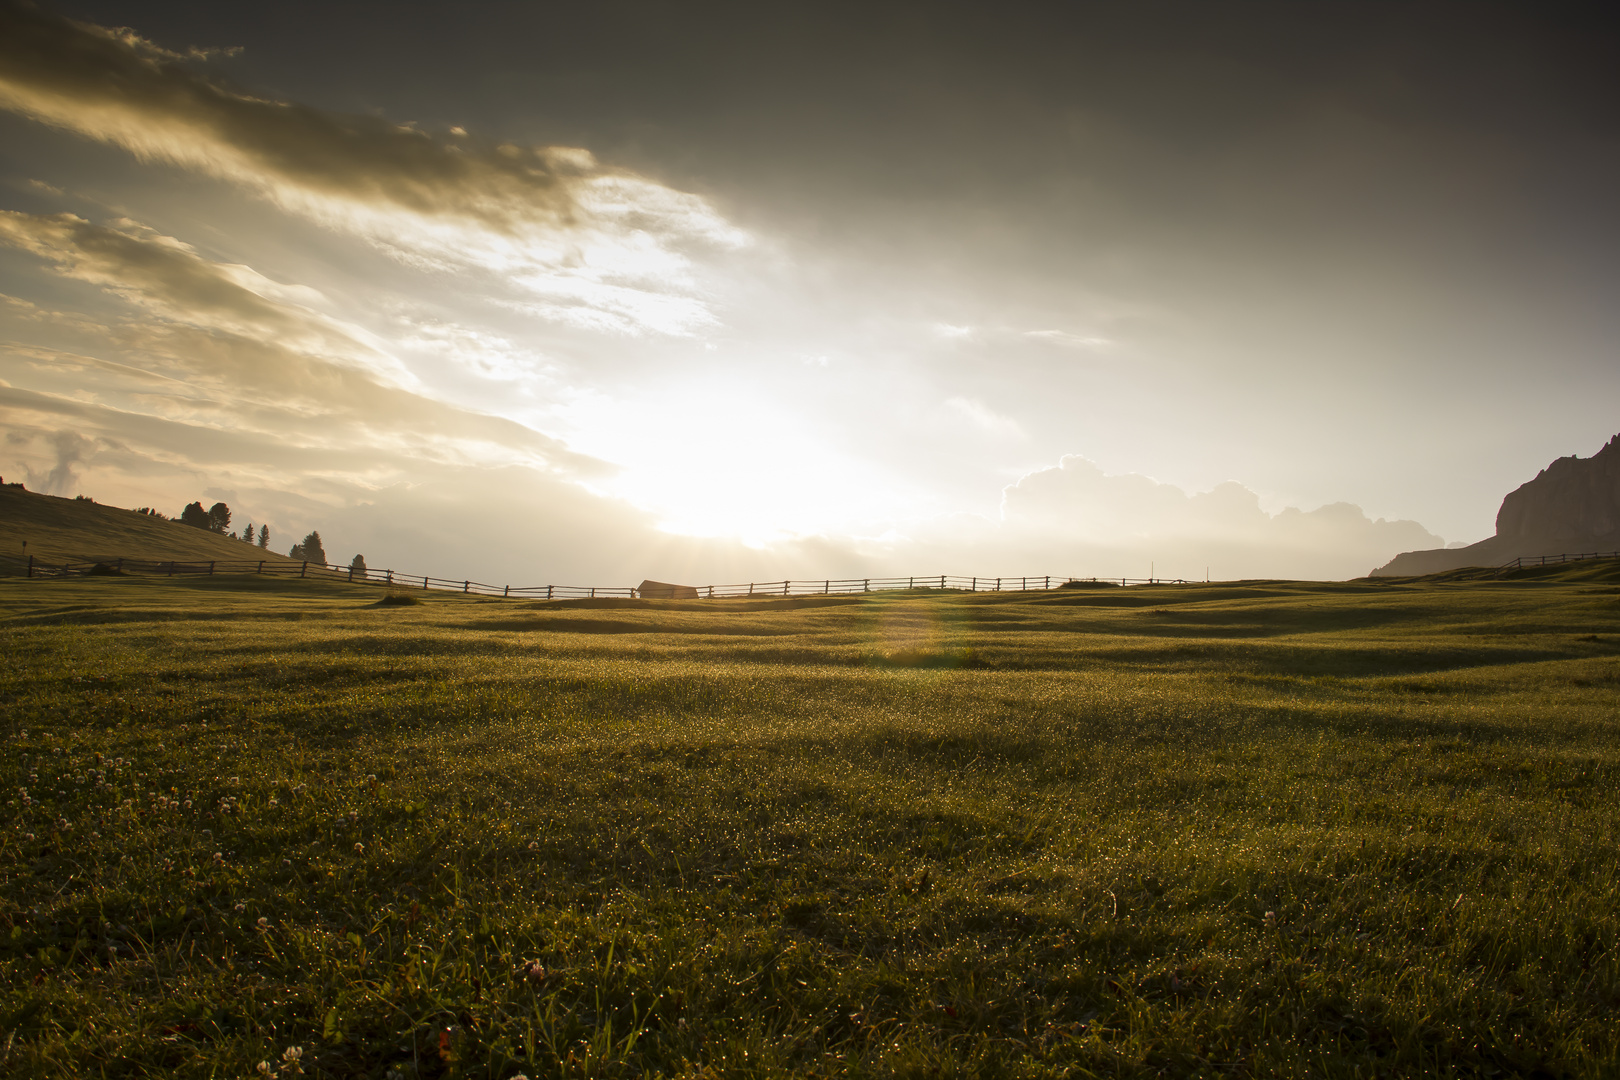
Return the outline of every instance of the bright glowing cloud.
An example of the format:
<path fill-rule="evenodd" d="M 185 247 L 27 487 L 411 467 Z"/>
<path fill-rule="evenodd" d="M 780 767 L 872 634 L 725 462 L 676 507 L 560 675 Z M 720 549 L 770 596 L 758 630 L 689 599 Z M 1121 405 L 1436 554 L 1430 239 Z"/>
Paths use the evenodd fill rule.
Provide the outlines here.
<path fill-rule="evenodd" d="M 43 259 L 58 275 L 99 287 L 127 304 L 133 313 L 104 321 L 15 299 L 8 301 L 15 336 L 0 355 L 6 369 L 27 368 L 41 393 L 29 399 L 31 409 L 49 411 L 46 399 L 55 395 L 103 407 L 91 413 L 114 440 L 130 441 L 134 433 L 115 434 L 120 417 L 144 431 L 158 420 L 242 435 L 246 433 L 329 452 L 327 471 L 363 475 L 403 471 L 411 458 L 490 465 L 515 464 L 600 474 L 601 466 L 524 425 L 458 408 L 417 392 L 403 367 L 364 334 L 307 307 L 263 295 L 279 291 L 300 295 L 296 289 L 271 289 L 252 269 L 211 262 L 178 240 L 134 227 L 111 229 L 68 214 L 44 216 L 0 211 L 0 241 Z M 81 377 L 87 364 L 98 371 L 93 382 Z"/>

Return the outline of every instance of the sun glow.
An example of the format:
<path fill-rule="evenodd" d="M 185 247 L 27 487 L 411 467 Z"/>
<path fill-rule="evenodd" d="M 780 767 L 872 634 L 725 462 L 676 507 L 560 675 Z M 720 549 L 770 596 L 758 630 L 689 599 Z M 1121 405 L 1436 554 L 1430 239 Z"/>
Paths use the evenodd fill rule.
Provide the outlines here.
<path fill-rule="evenodd" d="M 757 547 L 790 537 L 824 534 L 893 515 L 895 503 L 871 468 L 838 451 L 802 416 L 767 398 L 712 384 L 691 387 L 655 403 L 598 401 L 579 407 L 573 416 L 580 433 L 569 440 L 576 449 L 611 460 L 622 468 L 617 476 L 594 487 L 655 513 L 664 529 L 682 535 L 735 537 Z"/>

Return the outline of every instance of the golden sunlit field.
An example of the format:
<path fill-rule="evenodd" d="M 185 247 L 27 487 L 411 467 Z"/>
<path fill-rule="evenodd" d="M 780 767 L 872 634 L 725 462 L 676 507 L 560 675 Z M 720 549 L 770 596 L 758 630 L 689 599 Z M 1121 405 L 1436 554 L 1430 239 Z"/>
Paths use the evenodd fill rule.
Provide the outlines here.
<path fill-rule="evenodd" d="M 0 840 L 0 1071 L 19 1076 L 283 1077 L 904 1075 L 909 1076 L 1604 1076 L 1620 1070 L 1620 708 L 1620 568 L 1596 562 L 1493 580 L 1231 584 L 759 601 L 530 603 L 434 594 L 390 605 L 377 588 L 258 578 L 0 580 L 0 681 L 6 826 Z"/>

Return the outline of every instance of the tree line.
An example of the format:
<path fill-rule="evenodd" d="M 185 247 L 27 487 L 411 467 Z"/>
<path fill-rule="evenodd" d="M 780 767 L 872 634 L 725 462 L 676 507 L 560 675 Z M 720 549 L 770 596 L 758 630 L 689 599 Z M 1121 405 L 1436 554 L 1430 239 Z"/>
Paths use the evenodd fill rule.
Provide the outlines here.
<path fill-rule="evenodd" d="M 247 543 L 256 543 L 259 548 L 268 550 L 270 533 L 268 525 L 260 525 L 256 533 L 252 522 L 247 523 L 239 535 L 231 530 L 232 512 L 226 503 L 218 502 L 205 509 L 198 500 L 186 506 L 178 517 L 181 523 L 223 535 L 231 536 Z M 312 531 L 300 542 L 293 545 L 289 551 L 290 558 L 328 566 L 324 544 L 317 529 Z M 366 570 L 364 555 L 356 554 L 350 565 L 357 570 Z M 142 508 L 136 512 L 162 517 L 150 508 Z"/>

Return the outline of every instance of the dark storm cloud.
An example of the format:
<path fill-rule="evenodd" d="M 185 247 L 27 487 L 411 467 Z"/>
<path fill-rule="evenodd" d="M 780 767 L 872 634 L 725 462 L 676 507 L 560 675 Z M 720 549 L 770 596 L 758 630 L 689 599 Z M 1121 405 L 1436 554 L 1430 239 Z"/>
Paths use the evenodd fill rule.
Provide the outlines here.
<path fill-rule="evenodd" d="M 378 118 L 333 115 L 287 102 L 264 99 L 233 90 L 191 70 L 187 63 L 200 58 L 160 48 L 131 31 L 69 21 L 31 8 L 7 4 L 0 12 L 0 98 L 15 111 L 130 149 L 143 156 L 201 168 L 271 189 L 287 188 L 368 204 L 389 204 L 422 216 L 466 216 L 504 232 L 522 221 L 564 222 L 580 213 L 572 184 L 595 171 L 587 156 L 509 148 L 475 151 Z"/>
<path fill-rule="evenodd" d="M 744 236 L 717 216 L 704 201 L 620 169 L 604 167 L 585 149 L 480 142 L 459 128 L 440 136 L 371 116 L 339 114 L 237 90 L 192 69 L 196 58 L 158 47 L 131 31 L 76 22 L 13 4 L 0 5 L 0 108 L 130 151 L 142 159 L 174 164 L 239 184 L 324 225 L 361 235 L 410 263 L 443 270 L 471 267 L 498 275 L 528 299 L 528 309 L 549 319 L 609 330 L 682 334 L 713 321 L 689 278 L 683 244 L 742 244 Z"/>

